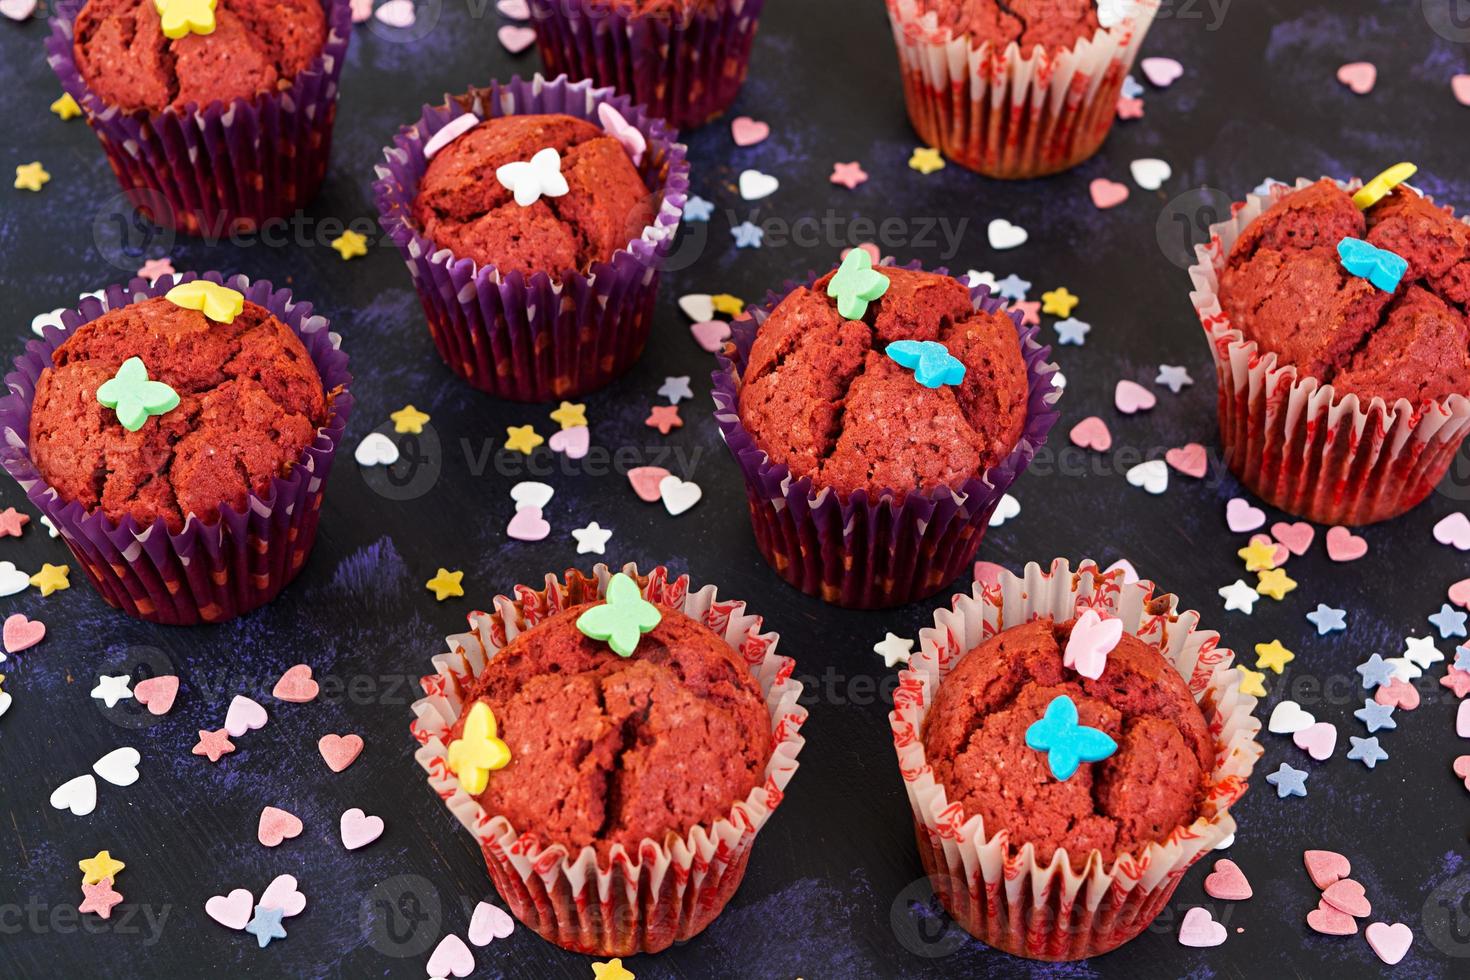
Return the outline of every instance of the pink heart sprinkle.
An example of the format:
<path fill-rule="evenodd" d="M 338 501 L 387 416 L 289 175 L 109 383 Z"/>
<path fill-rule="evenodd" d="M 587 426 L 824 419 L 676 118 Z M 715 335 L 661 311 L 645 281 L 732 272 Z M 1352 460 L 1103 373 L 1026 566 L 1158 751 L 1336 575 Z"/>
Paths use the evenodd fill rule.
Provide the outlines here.
<path fill-rule="evenodd" d="M 701 348 L 708 352 L 713 353 L 719 352 L 731 334 L 730 324 L 724 321 L 714 320 L 694 323 L 690 328 L 691 333 Z"/>
<path fill-rule="evenodd" d="M 507 533 L 512 539 L 529 542 L 544 540 L 551 531 L 550 524 L 543 518 L 541 509 L 528 507 L 517 511 L 507 527 Z"/>
<path fill-rule="evenodd" d="M 1376 81 L 1376 67 L 1373 63 L 1365 62 L 1343 64 L 1337 71 L 1337 80 L 1356 94 L 1361 95 L 1366 94 L 1372 90 Z"/>
<path fill-rule="evenodd" d="M 770 134 L 770 128 L 767 123 L 755 120 L 747 116 L 741 116 L 733 120 L 731 124 L 732 137 L 737 146 L 744 147 L 755 145 L 767 139 Z"/>
<path fill-rule="evenodd" d="M 1339 853 L 1326 850 L 1306 850 L 1303 856 L 1305 867 L 1315 886 L 1320 889 L 1325 889 L 1335 882 L 1346 877 L 1351 871 L 1351 865 L 1347 858 Z"/>
<path fill-rule="evenodd" d="M 974 580 L 988 588 L 994 588 L 998 587 L 1006 571 L 1005 567 L 998 564 L 986 561 L 977 561 L 974 570 Z"/>
<path fill-rule="evenodd" d="M 874 265 L 879 265 L 882 261 L 882 255 L 877 245 L 870 242 L 863 242 L 856 246 L 857 249 L 866 252 L 871 259 Z M 844 260 L 854 249 L 852 248 L 847 248 L 842 250 L 839 257 Z"/>
<path fill-rule="evenodd" d="M 361 24 L 373 18 L 373 0 L 350 0 L 351 19 L 354 24 Z"/>
<path fill-rule="evenodd" d="M 378 816 L 369 816 L 360 808 L 351 808 L 344 812 L 340 819 L 340 834 L 343 845 L 349 851 L 359 849 L 375 841 L 383 834 L 385 827 L 383 819 Z"/>
<path fill-rule="evenodd" d="M 1206 878 L 1203 884 L 1204 890 L 1210 897 L 1225 901 L 1238 901 L 1252 898 L 1253 891 L 1243 871 L 1230 859 L 1222 859 L 1216 862 L 1213 872 Z"/>
<path fill-rule="evenodd" d="M 1355 919 L 1329 905 L 1324 901 L 1307 916 L 1307 924 L 1315 931 L 1322 934 L 1335 936 L 1352 935 L 1358 931 Z"/>
<path fill-rule="evenodd" d="M 46 625 L 38 620 L 31 620 L 23 614 L 15 613 L 6 618 L 0 630 L 0 639 L 6 652 L 13 654 L 32 647 L 41 642 L 46 633 Z"/>
<path fill-rule="evenodd" d="M 530 18 L 530 10 L 527 0 L 498 0 L 496 7 L 499 13 L 509 18 L 517 20 L 526 20 Z"/>
<path fill-rule="evenodd" d="M 500 27 L 497 33 L 498 41 L 512 54 L 520 54 L 529 48 L 536 40 L 536 32 L 534 28 L 515 25 L 505 25 Z"/>
<path fill-rule="evenodd" d="M 598 105 L 599 120 L 605 131 L 621 144 L 635 166 L 640 165 L 647 148 L 647 139 L 641 130 L 629 123 L 624 115 L 610 103 L 604 102 Z"/>
<path fill-rule="evenodd" d="M 1261 510 L 1253 506 L 1245 499 L 1236 497 L 1230 500 L 1227 505 L 1226 517 L 1228 526 L 1231 531 L 1237 533 L 1244 533 L 1254 531 L 1264 526 L 1266 522 L 1266 514 Z"/>
<path fill-rule="evenodd" d="M 0 0 L 0 14 L 16 22 L 28 20 L 34 12 L 38 4 L 37 0 Z"/>
<path fill-rule="evenodd" d="M 1329 559 L 1338 562 L 1350 562 L 1361 558 L 1368 553 L 1368 542 L 1360 536 L 1355 535 L 1345 527 L 1335 526 L 1326 533 L 1326 546 Z"/>
<path fill-rule="evenodd" d="M 1157 403 L 1156 397 L 1152 392 L 1135 382 L 1127 379 L 1118 382 L 1115 391 L 1115 407 L 1122 413 L 1131 415 L 1141 411 L 1151 410 Z"/>
<path fill-rule="evenodd" d="M 225 729 L 230 736 L 237 737 L 244 735 L 247 731 L 256 730 L 264 726 L 268 719 L 267 711 L 257 702 L 242 695 L 236 695 L 230 703 L 225 723 Z"/>
<path fill-rule="evenodd" d="M 154 716 L 166 715 L 174 704 L 180 685 L 180 679 L 175 675 L 161 675 L 138 682 L 133 688 L 134 698 Z"/>
<path fill-rule="evenodd" d="M 342 772 L 354 762 L 364 748 L 364 741 L 359 735 L 353 734 L 342 736 L 335 734 L 327 734 L 318 741 L 318 750 L 332 772 Z"/>
<path fill-rule="evenodd" d="M 474 970 L 474 957 L 467 945 L 457 935 L 449 934 L 444 937 L 435 948 L 427 964 L 428 974 L 433 977 L 446 977 L 451 975 L 462 978 L 467 976 Z"/>
<path fill-rule="evenodd" d="M 1404 923 L 1395 923 L 1391 925 L 1381 922 L 1375 922 L 1368 925 L 1365 930 L 1365 938 L 1372 949 L 1386 965 L 1394 966 L 1404 958 L 1413 941 L 1413 931 Z"/>
<path fill-rule="evenodd" d="M 1181 945 L 1196 948 L 1207 948 L 1217 946 L 1223 943 L 1226 937 L 1226 930 L 1224 926 L 1213 919 L 1209 911 L 1202 907 L 1194 907 L 1187 911 L 1182 921 L 1178 939 Z"/>
<path fill-rule="evenodd" d="M 1442 544 L 1453 547 L 1460 551 L 1470 550 L 1470 520 L 1463 512 L 1455 512 L 1442 519 L 1434 526 L 1433 533 L 1436 541 Z"/>
<path fill-rule="evenodd" d="M 1196 478 L 1202 478 L 1206 475 L 1208 463 L 1206 450 L 1200 443 L 1189 443 L 1182 447 L 1168 450 L 1165 455 L 1166 463 L 1176 470 L 1186 475 Z"/>
<path fill-rule="evenodd" d="M 274 687 L 272 694 L 276 699 L 290 703 L 309 703 L 317 697 L 320 689 L 318 683 L 313 679 L 311 666 L 304 664 L 297 664 L 288 669 Z"/>
<path fill-rule="evenodd" d="M 1376 703 L 1411 712 L 1419 707 L 1421 700 L 1418 690 L 1407 681 L 1395 678 L 1388 683 L 1380 686 L 1374 691 L 1374 699 Z"/>
<path fill-rule="evenodd" d="M 1470 792 L 1470 755 L 1463 755 L 1456 758 L 1453 764 L 1453 770 L 1456 775 L 1464 780 L 1465 788 Z"/>
<path fill-rule="evenodd" d="M 262 908 L 280 909 L 286 918 L 300 914 L 306 907 L 306 897 L 299 890 L 296 878 L 289 874 L 283 874 L 272 880 L 260 897 L 259 904 Z"/>
<path fill-rule="evenodd" d="M 1146 78 L 1154 85 L 1161 88 L 1167 87 L 1183 75 L 1183 66 L 1176 59 L 1161 57 L 1153 57 L 1142 59 L 1140 66 Z"/>
<path fill-rule="evenodd" d="M 1461 701 L 1457 710 L 1456 723 L 1456 732 L 1459 737 L 1464 738 L 1470 738 L 1470 700 Z"/>
<path fill-rule="evenodd" d="M 565 429 L 561 429 L 552 435 L 548 441 L 549 448 L 555 452 L 561 452 L 571 459 L 579 459 L 586 456 L 590 448 L 590 429 L 586 426 L 574 426 Z"/>
<path fill-rule="evenodd" d="M 488 902 L 480 902 L 475 909 L 470 922 L 467 935 L 470 942 L 476 946 L 486 946 L 495 939 L 504 939 L 511 935 L 514 928 L 514 920 L 506 911 Z"/>
<path fill-rule="evenodd" d="M 1097 416 L 1090 416 L 1080 421 L 1070 430 L 1069 437 L 1075 446 L 1100 452 L 1107 452 L 1112 447 L 1112 436 L 1105 422 Z"/>
<path fill-rule="evenodd" d="M 416 11 L 412 0 L 388 0 L 374 11 L 374 17 L 381 23 L 389 27 L 400 29 L 406 29 L 413 26 L 416 21 Z"/>
<path fill-rule="evenodd" d="M 668 470 L 660 467 L 647 466 L 630 469 L 627 474 L 628 479 L 638 498 L 646 503 L 655 503 L 661 500 L 661 492 L 659 486 L 662 480 L 671 475 Z"/>
<path fill-rule="evenodd" d="M 1293 734 L 1293 740 L 1297 746 L 1305 751 L 1315 760 L 1322 761 L 1331 757 L 1336 745 L 1338 735 L 1336 727 L 1328 722 L 1319 722 Z"/>
<path fill-rule="evenodd" d="M 242 888 L 233 889 L 227 896 L 214 896 L 208 899 L 205 906 L 206 913 L 211 919 L 232 930 L 242 930 L 249 922 L 253 914 L 254 898 L 251 892 Z"/>
<path fill-rule="evenodd" d="M 1470 609 L 1470 579 L 1464 579 L 1454 584 L 1448 591 L 1448 597 L 1452 603 Z"/>
<path fill-rule="evenodd" d="M 1451 90 L 1456 100 L 1462 105 L 1470 106 L 1470 74 L 1459 74 L 1452 77 L 1451 82 Z"/>
<path fill-rule="evenodd" d="M 1130 192 L 1127 185 L 1104 178 L 1095 178 L 1089 185 L 1090 195 L 1095 206 L 1099 209 L 1109 209 L 1119 205 L 1127 200 Z"/>
<path fill-rule="evenodd" d="M 303 823 L 299 818 L 287 811 L 271 806 L 266 806 L 261 813 L 258 825 L 258 841 L 266 847 L 276 847 L 285 840 L 299 836 L 303 829 Z"/>
<path fill-rule="evenodd" d="M 1117 618 L 1103 619 L 1094 609 L 1088 609 L 1076 619 L 1065 649 L 1063 665 L 1094 681 L 1101 677 L 1106 667 L 1108 655 L 1120 642 L 1123 631 L 1123 622 Z"/>
<path fill-rule="evenodd" d="M 1315 530 L 1310 524 L 1303 522 L 1290 523 L 1284 522 L 1277 522 L 1271 526 L 1271 535 L 1275 540 L 1283 545 L 1293 554 L 1299 556 L 1306 554 L 1315 538 Z"/>
<path fill-rule="evenodd" d="M 1357 918 L 1365 917 L 1371 913 L 1372 907 L 1366 896 L 1364 887 L 1355 880 L 1344 878 L 1329 885 L 1323 892 L 1322 901 L 1339 911 Z"/>

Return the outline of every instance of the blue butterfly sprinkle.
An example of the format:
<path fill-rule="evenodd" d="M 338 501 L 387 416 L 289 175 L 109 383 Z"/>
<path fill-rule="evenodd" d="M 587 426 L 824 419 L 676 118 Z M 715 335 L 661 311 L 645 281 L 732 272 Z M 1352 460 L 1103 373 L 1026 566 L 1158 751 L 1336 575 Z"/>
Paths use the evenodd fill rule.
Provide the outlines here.
<path fill-rule="evenodd" d="M 1369 280 L 1376 287 L 1390 294 L 1396 290 L 1408 266 L 1407 260 L 1392 251 L 1381 249 L 1363 240 L 1346 236 L 1337 245 L 1342 266 L 1352 275 Z"/>
<path fill-rule="evenodd" d="M 900 340 L 889 344 L 886 349 L 887 356 L 901 366 L 914 371 L 917 382 L 924 387 L 935 389 L 945 385 L 957 385 L 962 382 L 966 372 L 965 364 L 950 354 L 944 344 L 933 341 Z"/>
<path fill-rule="evenodd" d="M 1050 769 L 1055 778 L 1062 781 L 1070 779 L 1082 762 L 1097 762 L 1112 756 L 1117 751 L 1117 743 L 1103 731 L 1080 724 L 1077 708 L 1069 696 L 1061 695 L 1050 702 L 1042 719 L 1029 726 L 1025 735 L 1026 746 L 1034 750 L 1047 752 Z"/>

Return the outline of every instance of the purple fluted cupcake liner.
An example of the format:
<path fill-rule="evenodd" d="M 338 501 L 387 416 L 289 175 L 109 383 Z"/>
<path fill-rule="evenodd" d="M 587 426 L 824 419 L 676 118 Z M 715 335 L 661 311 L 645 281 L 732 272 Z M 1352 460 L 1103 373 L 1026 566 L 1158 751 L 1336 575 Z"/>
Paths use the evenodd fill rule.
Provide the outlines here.
<path fill-rule="evenodd" d="M 202 278 L 194 273 L 162 277 L 152 286 L 141 278 L 105 289 L 105 299 L 87 298 L 78 309 L 62 314 L 63 329 L 47 328 L 43 339 L 30 342 L 5 380 L 11 394 L 0 400 L 0 464 L 18 482 L 36 508 L 50 520 L 95 588 L 109 604 L 146 621 L 172 625 L 221 622 L 252 610 L 272 600 L 300 571 L 314 543 L 325 484 L 352 406 L 347 359 L 324 317 L 313 315 L 311 303 L 293 303 L 289 290 L 274 290 L 270 283 L 208 271 L 202 277 L 242 292 L 249 301 L 265 308 L 299 335 L 321 378 L 331 414 L 287 476 L 274 478 L 267 496 L 249 495 L 242 511 L 225 504 L 216 520 L 207 523 L 190 515 L 180 533 L 171 533 L 162 517 L 145 527 L 129 517 L 115 523 L 99 511 L 88 512 L 80 503 L 63 501 L 36 469 L 29 452 L 30 417 L 36 386 L 54 351 L 79 327 L 109 310 L 164 294 L 176 284 Z"/>
<path fill-rule="evenodd" d="M 815 489 L 810 478 L 793 479 L 787 466 L 773 463 L 744 426 L 739 415 L 739 389 L 754 338 L 774 307 L 795 289 L 815 283 L 820 276 L 813 275 L 804 283 L 789 282 L 731 324 L 731 337 L 718 357 L 720 369 L 713 374 L 717 424 L 745 479 L 750 515 L 759 550 L 785 582 L 841 607 L 880 608 L 905 604 L 935 595 L 969 567 L 997 503 L 1032 460 L 1060 415 L 1054 407 L 1062 392 L 1052 384 L 1057 366 L 1046 361 L 1051 349 L 1036 343 L 1037 327 L 1023 327 L 1019 313 L 1009 314 L 1018 334 L 1029 381 L 1028 415 L 1020 441 L 1005 459 L 958 489 L 908 493 L 902 500 L 892 489 L 873 496 L 860 489 L 843 498 L 831 489 Z M 969 289 L 976 310 L 991 312 L 1004 310 L 1005 301 L 991 296 L 983 284 Z"/>
<path fill-rule="evenodd" d="M 351 35 L 351 10 L 348 0 L 322 0 L 328 30 L 321 53 L 283 90 L 225 103 L 220 101 L 154 113 L 143 110 L 127 112 L 108 104 L 87 86 L 74 59 L 74 22 L 85 0 L 59 0 L 46 44 L 47 59 L 65 91 L 77 101 L 103 148 L 130 203 L 158 223 L 213 240 L 256 229 L 270 219 L 288 216 L 309 202 L 326 176 L 341 73 Z"/>
<path fill-rule="evenodd" d="M 418 123 L 400 129 L 378 168 L 374 192 L 382 226 L 405 258 L 438 351 L 451 370 L 477 388 L 498 397 L 521 401 L 544 401 L 577 396 L 603 386 L 628 370 L 641 354 L 652 326 L 661 262 L 672 245 L 686 203 L 689 170 L 684 148 L 664 124 L 609 89 L 560 77 L 548 82 L 539 75 L 469 90 L 436 107 L 426 106 Z M 450 121 L 469 112 L 486 119 L 512 115 L 562 113 L 598 124 L 598 106 L 607 102 L 644 134 L 648 145 L 637 170 L 661 203 L 651 224 L 608 261 L 595 263 L 586 271 L 560 270 L 556 279 L 543 270 L 528 277 L 518 270 L 505 273 L 438 247 L 423 234 L 413 216 L 413 204 L 426 168 L 424 144 Z"/>
<path fill-rule="evenodd" d="M 610 86 L 648 108 L 649 112 L 682 129 L 701 126 L 729 109 L 744 82 L 764 0 L 717 0 L 708 10 L 698 4 L 683 12 L 615 10 L 608 0 L 531 0 L 530 5 L 540 53 L 548 74 L 590 79 L 598 84 Z"/>

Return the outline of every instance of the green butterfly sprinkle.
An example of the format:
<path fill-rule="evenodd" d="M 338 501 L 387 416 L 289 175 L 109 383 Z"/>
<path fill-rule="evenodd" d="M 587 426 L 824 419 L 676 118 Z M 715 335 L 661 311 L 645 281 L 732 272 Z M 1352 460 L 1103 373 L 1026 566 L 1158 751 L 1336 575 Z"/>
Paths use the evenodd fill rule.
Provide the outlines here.
<path fill-rule="evenodd" d="M 869 303 L 878 299 L 886 293 L 890 285 L 887 277 L 873 270 L 872 258 L 865 249 L 856 248 L 850 251 L 827 285 L 827 295 L 837 300 L 838 312 L 847 320 L 861 320 L 866 313 Z"/>
<path fill-rule="evenodd" d="M 625 659 L 635 652 L 641 635 L 654 629 L 661 622 L 661 614 L 655 605 L 643 599 L 635 581 L 625 574 L 618 573 L 611 578 L 607 590 L 605 603 L 587 610 L 576 621 L 577 629 L 591 639 L 608 642 L 613 651 Z"/>
<path fill-rule="evenodd" d="M 115 410 L 119 423 L 130 432 L 139 431 L 150 416 L 160 416 L 176 408 L 180 402 L 178 394 L 169 386 L 161 382 L 149 380 L 146 368 L 142 360 L 136 356 L 128 359 L 121 365 L 114 377 L 101 385 L 97 391 L 97 400 L 102 406 Z"/>

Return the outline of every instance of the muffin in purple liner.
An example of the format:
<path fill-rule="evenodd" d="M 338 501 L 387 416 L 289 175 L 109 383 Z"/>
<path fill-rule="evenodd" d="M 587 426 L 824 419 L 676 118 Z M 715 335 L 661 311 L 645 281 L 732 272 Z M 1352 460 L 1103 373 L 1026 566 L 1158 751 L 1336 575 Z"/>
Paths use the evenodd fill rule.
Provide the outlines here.
<path fill-rule="evenodd" d="M 160 224 L 212 240 L 258 229 L 270 219 L 286 217 L 310 202 L 327 170 L 341 71 L 352 32 L 349 0 L 222 0 L 213 7 L 214 31 L 167 37 L 153 0 L 60 0 L 46 41 L 47 59 L 67 93 L 77 101 L 104 150 L 131 207 Z"/>
<path fill-rule="evenodd" d="M 646 107 L 648 111 L 680 129 L 701 126 L 729 109 L 743 86 L 764 0 L 529 0 L 539 50 L 548 74 L 564 74 L 612 87 Z"/>
<path fill-rule="evenodd" d="M 106 288 L 103 301 L 89 298 L 17 358 L 0 409 L 0 462 L 55 527 L 94 586 L 109 604 L 152 623 L 181 624 L 225 621 L 268 602 L 301 570 L 314 542 L 325 482 L 352 405 L 346 359 L 327 321 L 270 284 L 211 272 L 201 277 L 210 286 L 175 292 L 175 287 L 202 279 L 194 273 Z"/>
<path fill-rule="evenodd" d="M 944 274 L 849 259 L 842 269 L 799 285 L 791 283 L 736 321 L 713 378 L 717 423 L 745 478 L 753 529 L 761 552 L 786 582 L 835 604 L 859 609 L 899 605 L 933 595 L 970 565 L 996 504 L 1034 457 L 1058 417 L 1049 350 L 983 286 L 969 288 Z"/>
<path fill-rule="evenodd" d="M 667 127 L 610 90 L 583 82 L 536 77 L 477 88 L 425 109 L 418 123 L 400 129 L 378 169 L 374 191 L 382 225 L 406 260 L 437 349 L 449 368 L 476 388 L 513 401 L 547 401 L 583 394 L 606 384 L 629 369 L 644 349 L 652 323 L 661 263 L 672 245 L 687 195 L 689 170 L 683 145 L 676 142 Z M 599 221 L 594 211 L 612 171 L 621 173 L 630 161 L 646 193 L 637 209 L 647 223 L 638 228 L 624 227 L 622 245 L 608 254 L 618 222 Z M 531 157 L 509 164 L 531 175 L 538 157 L 561 178 L 561 184 L 521 205 L 498 175 L 505 167 L 476 166 L 483 160 L 499 161 L 509 145 Z M 587 147 L 606 154 L 610 136 L 621 135 L 626 159 L 587 165 Z M 544 116 L 511 132 L 494 127 L 500 119 Z M 498 215 L 524 229 L 526 241 L 511 242 Z M 575 244 L 590 237 L 603 243 L 595 253 Z M 626 174 L 619 177 L 619 200 L 625 200 Z M 452 140 L 435 136 L 452 124 Z"/>

